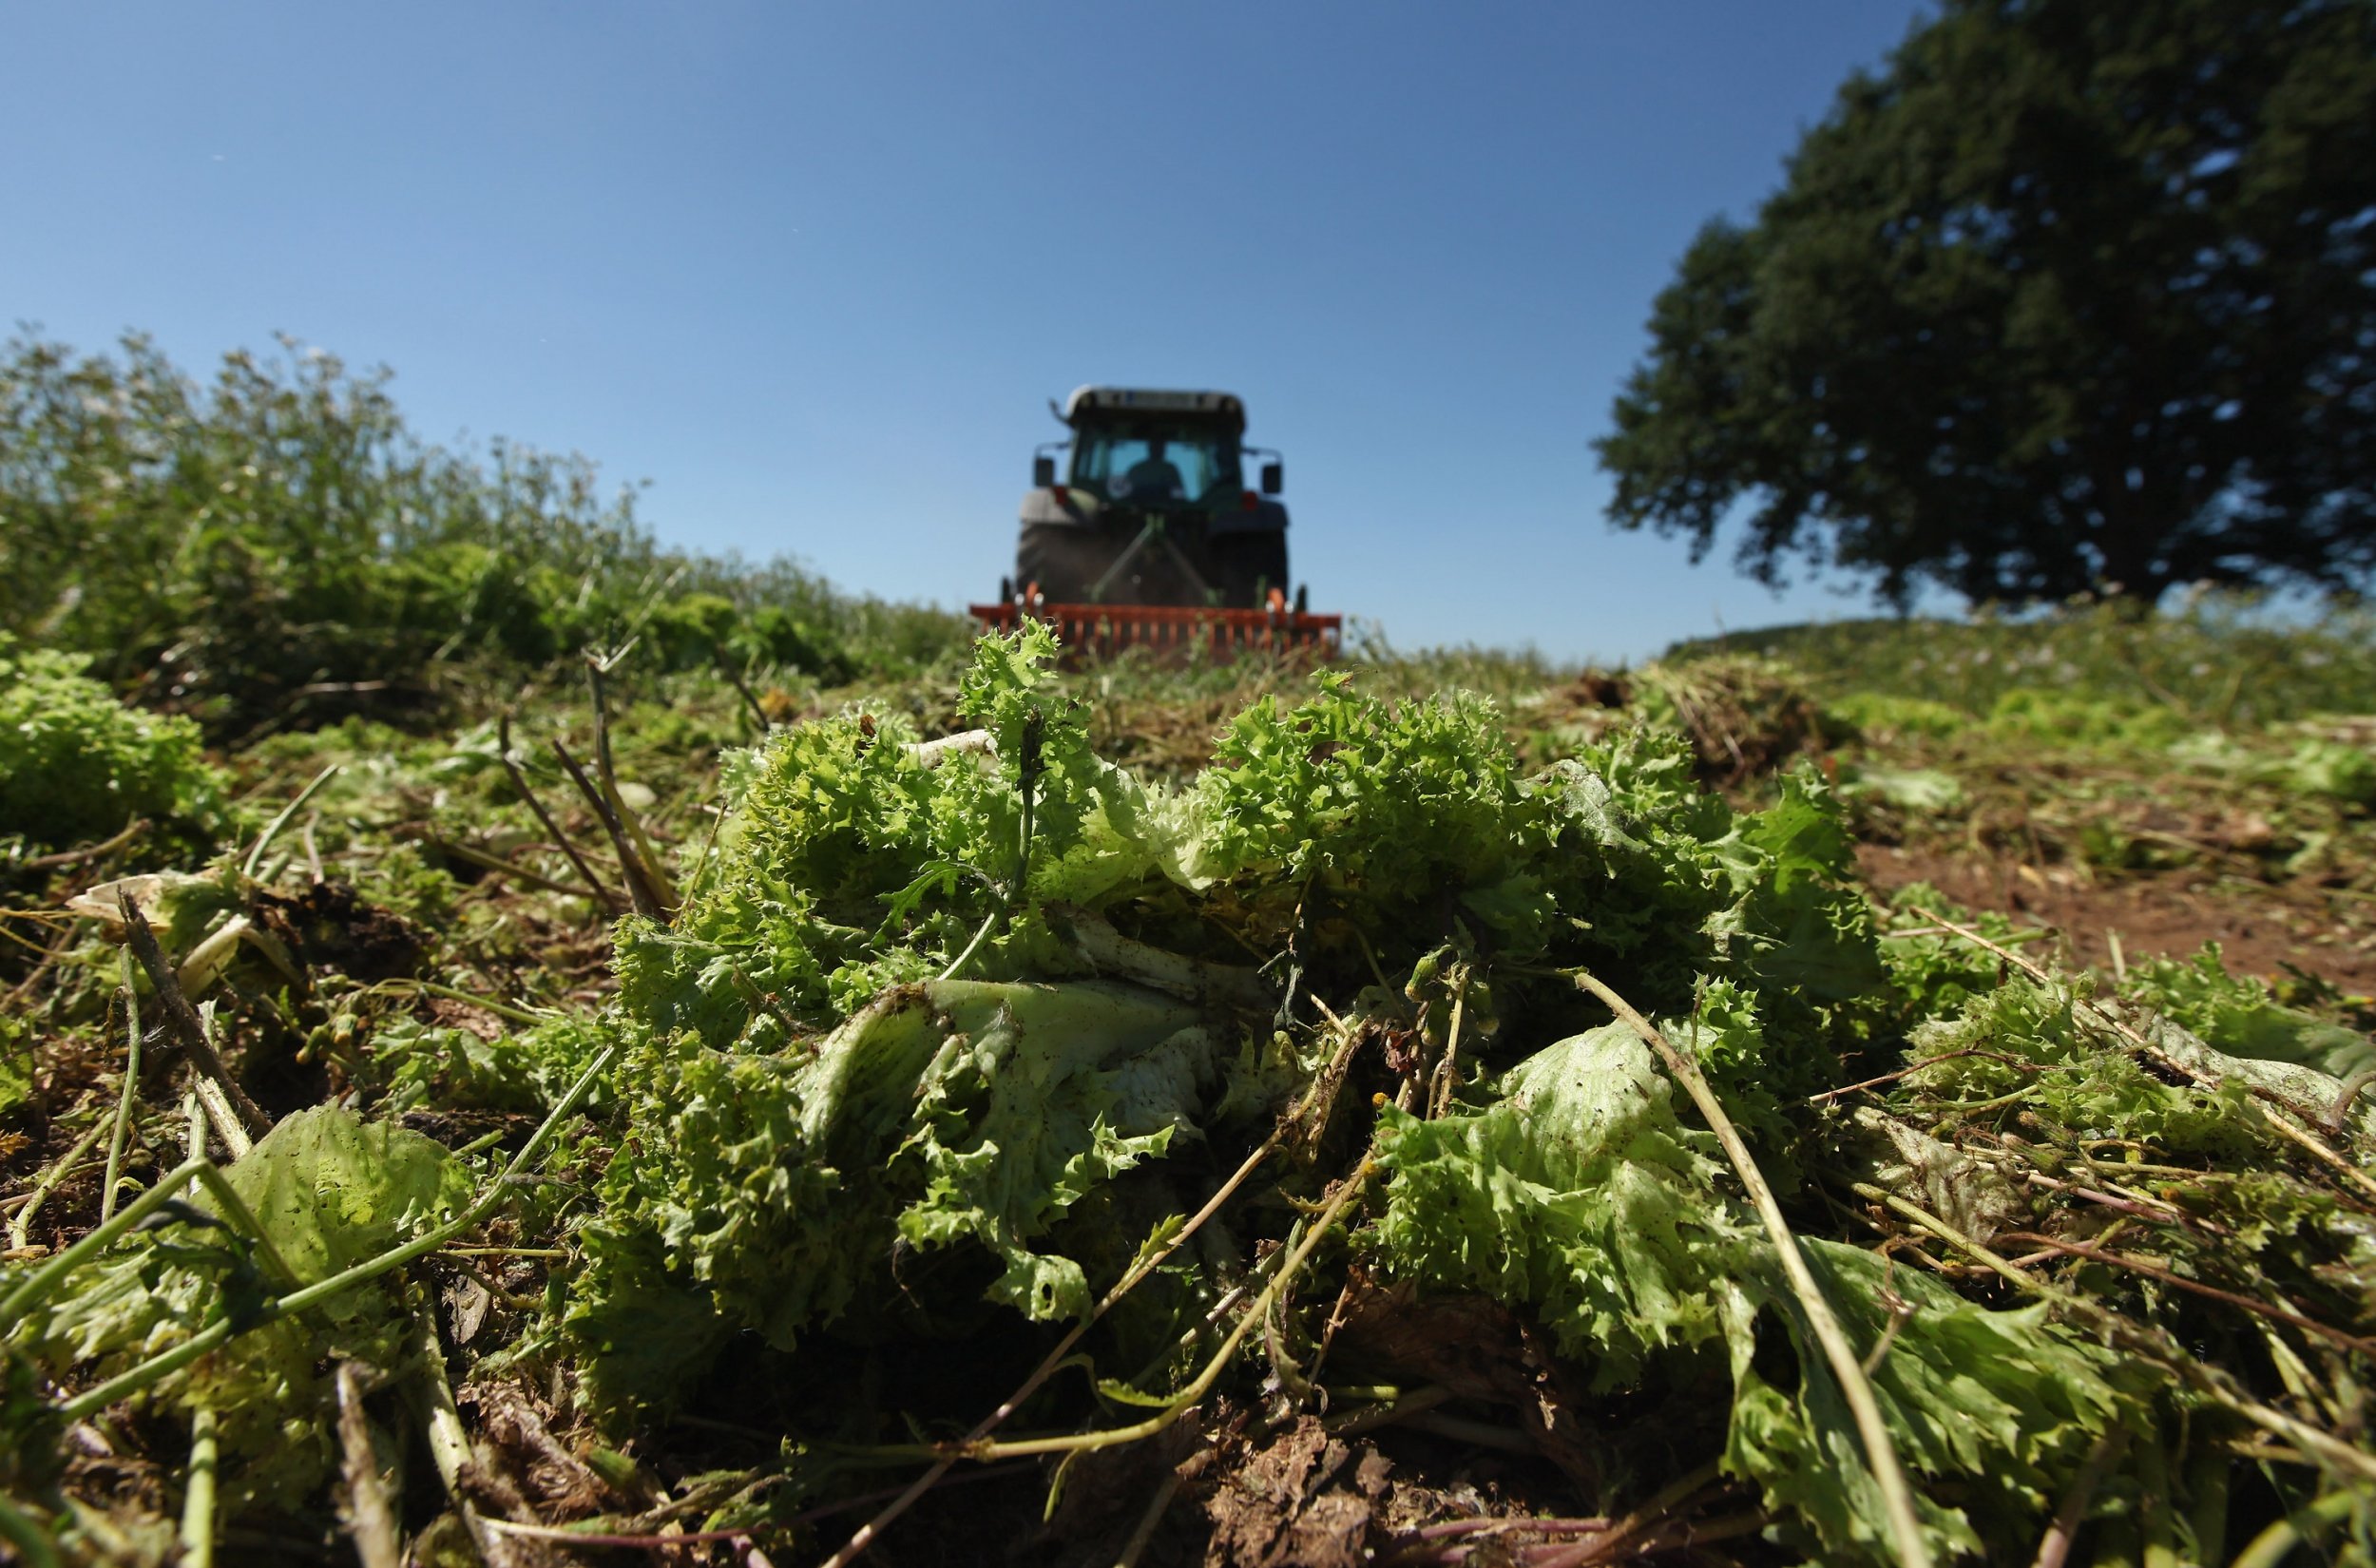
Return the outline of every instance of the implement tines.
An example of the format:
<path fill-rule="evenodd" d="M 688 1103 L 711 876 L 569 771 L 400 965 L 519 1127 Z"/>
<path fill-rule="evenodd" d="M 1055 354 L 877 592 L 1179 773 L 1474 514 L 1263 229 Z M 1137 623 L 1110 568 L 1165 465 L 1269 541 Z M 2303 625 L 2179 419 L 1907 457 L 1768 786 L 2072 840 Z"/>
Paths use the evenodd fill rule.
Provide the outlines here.
<path fill-rule="evenodd" d="M 1233 658 L 1247 654 L 1300 655 L 1325 660 L 1333 659 L 1341 649 L 1342 616 L 1303 613 L 1284 608 L 1257 609 L 1162 605 L 1037 604 L 1027 609 L 1013 602 L 968 606 L 985 630 L 1011 631 L 1027 617 L 1051 625 L 1072 659 L 1106 658 L 1140 646 L 1165 659 L 1187 659 L 1203 643 L 1213 657 Z"/>

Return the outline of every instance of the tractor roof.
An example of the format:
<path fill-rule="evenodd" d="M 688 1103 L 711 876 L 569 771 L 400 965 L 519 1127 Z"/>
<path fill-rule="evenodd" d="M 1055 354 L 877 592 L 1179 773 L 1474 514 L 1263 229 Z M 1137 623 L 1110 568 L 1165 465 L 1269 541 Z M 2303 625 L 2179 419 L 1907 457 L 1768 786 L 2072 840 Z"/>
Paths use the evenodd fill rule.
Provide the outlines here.
<path fill-rule="evenodd" d="M 1234 394 L 1210 391 L 1172 391 L 1093 386 L 1077 388 L 1066 400 L 1062 416 L 1067 424 L 1076 424 L 1087 413 L 1140 412 L 1199 415 L 1219 418 L 1242 427 L 1246 421 L 1242 401 Z"/>

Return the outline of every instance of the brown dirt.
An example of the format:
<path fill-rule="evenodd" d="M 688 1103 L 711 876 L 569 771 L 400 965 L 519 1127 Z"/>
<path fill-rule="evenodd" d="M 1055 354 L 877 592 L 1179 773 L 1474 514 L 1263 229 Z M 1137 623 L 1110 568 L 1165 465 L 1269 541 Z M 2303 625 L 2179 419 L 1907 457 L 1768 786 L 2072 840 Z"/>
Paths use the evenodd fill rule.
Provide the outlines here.
<path fill-rule="evenodd" d="M 2218 942 L 2229 971 L 2281 981 L 2290 968 L 2317 976 L 2355 997 L 2376 992 L 2376 935 L 2334 912 L 2333 899 L 2321 891 L 2217 878 L 2194 870 L 2098 878 L 2068 865 L 2039 868 L 2026 861 L 1916 847 L 1860 845 L 1859 868 L 1870 887 L 1885 895 L 1912 883 L 1926 882 L 1964 908 L 2001 911 L 2018 921 L 2053 927 L 2067 944 L 2066 961 L 2109 972 L 2112 967 L 2111 934 L 2117 932 L 2124 958 L 2192 956 L 2207 941 Z"/>
<path fill-rule="evenodd" d="M 307 967 L 325 966 L 340 970 L 356 980 L 367 982 L 412 975 L 418 967 L 426 947 L 425 935 L 398 915 L 365 902 L 352 886 L 337 880 L 318 881 L 294 897 L 260 891 L 254 898 L 261 921 Z"/>
<path fill-rule="evenodd" d="M 1371 1462 L 1372 1449 L 1356 1465 L 1354 1446 L 1330 1437 L 1317 1420 L 1306 1417 L 1226 1474 L 1205 1506 L 1213 1529 L 1206 1558 L 1207 1564 L 1239 1564 L 1255 1568 L 1358 1568 L 1368 1557 L 1373 1500 L 1387 1489 L 1387 1467 Z"/>

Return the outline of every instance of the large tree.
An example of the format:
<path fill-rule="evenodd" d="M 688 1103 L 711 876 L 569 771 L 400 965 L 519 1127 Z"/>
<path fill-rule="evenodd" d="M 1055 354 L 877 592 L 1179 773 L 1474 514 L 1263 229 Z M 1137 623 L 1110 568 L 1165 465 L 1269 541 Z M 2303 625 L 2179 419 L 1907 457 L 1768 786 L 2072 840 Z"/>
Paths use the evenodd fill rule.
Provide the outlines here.
<path fill-rule="evenodd" d="M 1982 601 L 2036 602 L 2095 589 L 2154 600 L 2174 583 L 2290 582 L 2352 588 L 2376 565 L 2376 5 L 2359 0 L 1948 0 L 1872 75 L 1857 74 L 1787 163 L 1787 182 L 1748 227 L 1717 221 L 1699 234 L 1653 310 L 1653 349 L 1625 383 L 1599 455 L 1616 477 L 1612 522 L 1690 535 L 1700 557 L 1727 518 L 1746 509 L 1743 566 L 1770 582 L 1797 555 L 1871 576 L 1898 602 L 1927 581 Z"/>

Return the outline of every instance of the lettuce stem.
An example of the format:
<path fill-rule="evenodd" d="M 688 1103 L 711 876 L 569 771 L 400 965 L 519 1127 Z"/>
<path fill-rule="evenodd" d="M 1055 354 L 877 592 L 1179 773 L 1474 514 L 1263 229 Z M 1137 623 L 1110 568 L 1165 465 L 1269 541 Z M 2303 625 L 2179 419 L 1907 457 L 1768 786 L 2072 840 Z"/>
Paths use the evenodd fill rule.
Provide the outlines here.
<path fill-rule="evenodd" d="M 215 1537 L 215 1508 L 219 1457 L 216 1411 L 201 1405 L 193 1412 L 184 1504 L 180 1530 L 181 1562 L 187 1568 L 213 1568 Z"/>
<path fill-rule="evenodd" d="M 136 1097 L 142 1053 L 142 1034 L 132 956 L 128 947 L 119 950 L 127 1015 L 127 1053 L 104 1176 L 100 1216 L 103 1223 L 113 1214 L 131 1106 Z"/>

